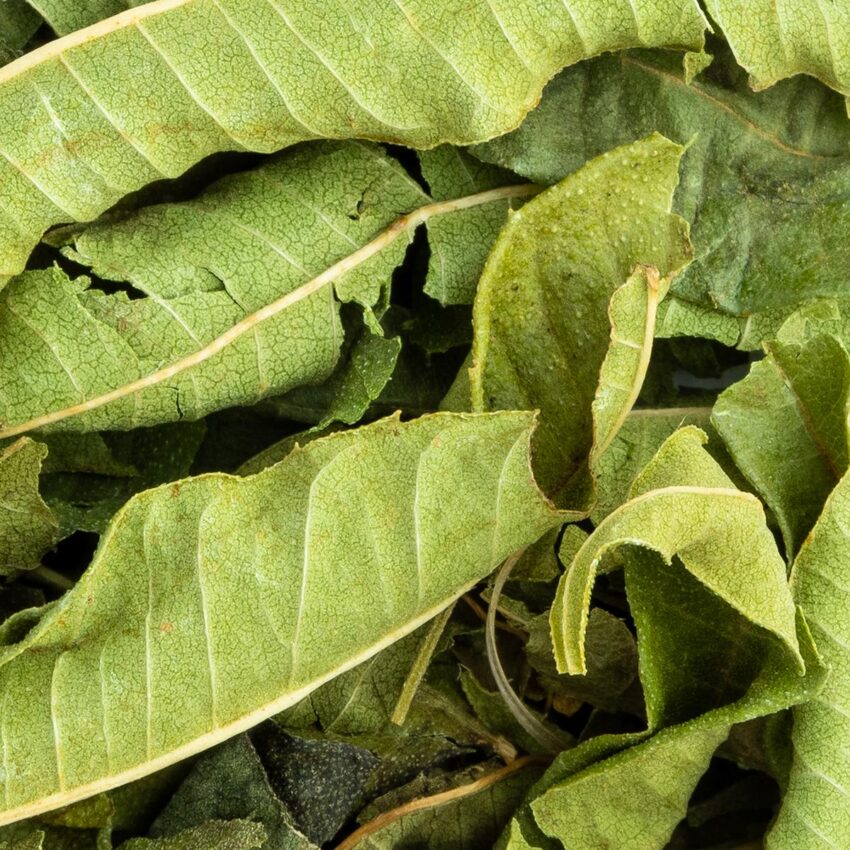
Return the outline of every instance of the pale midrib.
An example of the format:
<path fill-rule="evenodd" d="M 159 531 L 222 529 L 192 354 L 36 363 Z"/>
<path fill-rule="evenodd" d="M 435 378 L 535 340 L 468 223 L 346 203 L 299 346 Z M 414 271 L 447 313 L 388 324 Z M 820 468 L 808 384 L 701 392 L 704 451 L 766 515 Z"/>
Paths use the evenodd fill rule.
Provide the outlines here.
<path fill-rule="evenodd" d="M 299 689 L 286 694 L 264 706 L 166 753 L 128 769 L 64 791 L 44 797 L 27 804 L 0 812 L 0 826 L 37 816 L 140 779 L 208 749 L 255 726 L 300 701 L 322 685 L 350 670 L 387 648 L 432 619 L 477 584 L 478 578 L 458 588 L 456 592 L 433 607 L 388 633 L 378 641 L 332 670 Z"/>
<path fill-rule="evenodd" d="M 434 217 L 512 198 L 527 197 L 538 193 L 543 189 L 533 184 L 525 184 L 497 188 L 461 198 L 427 204 L 399 218 L 370 242 L 333 265 L 311 280 L 257 311 L 245 317 L 204 347 L 155 372 L 101 395 L 72 406 L 61 409 L 0 430 L 0 439 L 14 436 L 90 412 L 163 383 L 205 362 L 263 323 L 317 292 L 364 263 L 396 241 L 399 237 L 412 231 Z"/>

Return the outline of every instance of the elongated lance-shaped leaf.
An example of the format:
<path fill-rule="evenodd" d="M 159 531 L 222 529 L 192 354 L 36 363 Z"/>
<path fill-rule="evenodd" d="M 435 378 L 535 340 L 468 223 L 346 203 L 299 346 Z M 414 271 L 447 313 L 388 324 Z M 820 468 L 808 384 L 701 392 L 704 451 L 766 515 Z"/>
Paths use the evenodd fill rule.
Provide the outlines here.
<path fill-rule="evenodd" d="M 484 194 L 433 205 L 415 183 L 380 150 L 354 142 L 326 142 L 293 150 L 255 171 L 225 179 L 192 202 L 151 207 L 118 222 L 97 224 L 76 238 L 73 256 L 104 278 L 129 282 L 147 296 L 139 299 L 87 289 L 84 280 L 72 282 L 59 270 L 25 273 L 0 294 L 0 416 L 5 424 L 2 437 L 53 424 L 67 430 L 124 429 L 178 419 L 195 419 L 222 407 L 253 402 L 273 393 L 325 379 L 338 359 L 341 337 L 336 296 L 368 306 L 377 301 L 404 253 L 404 238 L 430 215 L 505 197 L 504 193 L 537 191 L 534 186 L 496 188 L 496 199 Z M 413 212 L 397 220 L 399 209 Z"/>
<path fill-rule="evenodd" d="M 706 485 L 680 484 L 669 476 L 669 459 L 662 466 L 651 463 L 635 484 L 631 500 L 607 516 L 583 545 L 560 581 L 550 617 L 556 663 L 560 672 L 585 673 L 584 641 L 592 589 L 598 569 L 610 569 L 616 564 L 619 547 L 642 547 L 658 553 L 669 565 L 676 556 L 693 576 L 750 622 L 766 630 L 798 656 L 794 607 L 787 584 L 785 566 L 766 523 L 762 505 L 753 495 L 736 490 L 709 455 L 696 467 L 693 452 L 684 444 L 684 462 L 678 472 L 681 481 L 704 480 Z"/>
<path fill-rule="evenodd" d="M 658 318 L 660 335 L 707 336 L 752 349 L 774 334 L 783 319 L 807 298 L 844 294 L 845 270 L 850 260 L 850 127 L 841 98 L 810 78 L 798 77 L 759 94 L 751 92 L 745 75 L 725 48 L 718 44 L 716 60 L 695 80 L 688 82 L 679 57 L 658 51 L 626 51 L 582 63 L 561 73 L 547 88 L 539 107 L 511 134 L 474 148 L 475 154 L 538 182 L 553 183 L 604 151 L 656 131 L 686 146 L 673 209 L 692 222 L 695 261 L 675 278 Z"/>
<path fill-rule="evenodd" d="M 538 491 L 528 466 L 532 413 L 436 415 L 402 424 L 396 418 L 313 442 L 264 472 L 246 479 L 213 474 L 148 491 L 132 499 L 114 518 L 87 573 L 21 642 L 0 649 L 0 690 L 4 804 L 0 823 L 31 816 L 145 775 L 225 739 L 298 701 L 324 682 L 363 661 L 435 615 L 517 549 L 531 543 L 563 518 Z"/>
<path fill-rule="evenodd" d="M 840 340 L 827 333 L 807 339 L 787 333 L 766 345 L 766 358 L 754 365 L 747 376 L 724 391 L 718 399 L 712 414 L 712 422 L 740 468 L 774 513 L 782 531 L 788 561 L 792 559 L 817 519 L 829 494 L 846 471 L 850 460 L 850 431 L 847 424 L 850 411 L 850 356 Z"/>
<path fill-rule="evenodd" d="M 652 266 L 663 278 L 686 266 L 690 253 L 687 222 L 669 212 L 683 148 L 657 135 L 607 153 L 531 201 L 513 215 L 496 242 L 481 279 L 474 309 L 475 334 L 471 375 L 473 409 L 540 408 L 542 425 L 535 441 L 535 465 L 541 485 L 560 501 L 581 507 L 588 503 L 591 489 L 588 459 L 594 440 L 592 406 L 610 343 L 609 303 L 614 292 L 626 283 L 638 265 Z M 597 413 L 605 419 L 606 441 L 634 399 L 632 391 L 611 395 L 602 387 Z M 632 387 L 640 372 L 639 362 L 615 363 L 613 353 L 601 380 Z"/>
<path fill-rule="evenodd" d="M 601 367 L 597 390 L 592 406 L 594 435 L 589 460 L 591 468 L 595 468 L 599 460 L 614 440 L 630 413 L 639 395 L 649 365 L 659 304 L 669 287 L 669 279 L 661 281 L 657 270 L 650 267 L 642 267 L 635 271 L 628 281 L 612 295 L 608 310 L 611 329 L 609 348 Z"/>
<path fill-rule="evenodd" d="M 539 99 L 543 86 L 560 68 L 606 50 L 639 45 L 700 48 L 706 23 L 695 0 L 622 0 L 602 6 L 592 1 L 541 4 L 535 0 L 475 0 L 359 0 L 339 6 L 316 0 L 294 4 L 280 0 L 157 0 L 47 45 L 0 70 L 0 110 L 6 118 L 0 131 L 0 278 L 19 272 L 42 232 L 58 222 L 93 219 L 127 193 L 161 177 L 174 177 L 207 155 L 219 150 L 273 151 L 300 141 L 318 138 L 370 138 L 422 147 L 482 141 L 514 128 Z"/>
<path fill-rule="evenodd" d="M 44 502 L 39 493 L 39 477 L 44 459 L 47 454 L 47 447 L 24 437 L 0 453 L 0 575 L 7 575 L 21 569 L 32 569 L 39 565 L 41 557 L 57 540 L 58 522 L 52 511 Z"/>
<path fill-rule="evenodd" d="M 754 87 L 758 89 L 769 87 L 778 81 L 796 74 L 810 74 L 845 95 L 850 95 L 850 9 L 845 3 L 816 0 L 706 0 L 706 8 L 723 32 L 733 49 L 737 59 L 751 74 Z"/>
<path fill-rule="evenodd" d="M 820 518 L 797 556 L 792 573 L 792 591 L 810 626 L 824 660 L 832 670 L 821 693 L 814 699 L 794 709 L 793 741 L 794 755 L 788 786 L 778 818 L 765 843 L 769 850 L 822 849 L 850 846 L 850 816 L 846 803 L 850 788 L 850 756 L 845 745 L 850 728 L 850 630 L 846 609 L 850 596 L 850 476 L 845 475 L 832 493 Z"/>

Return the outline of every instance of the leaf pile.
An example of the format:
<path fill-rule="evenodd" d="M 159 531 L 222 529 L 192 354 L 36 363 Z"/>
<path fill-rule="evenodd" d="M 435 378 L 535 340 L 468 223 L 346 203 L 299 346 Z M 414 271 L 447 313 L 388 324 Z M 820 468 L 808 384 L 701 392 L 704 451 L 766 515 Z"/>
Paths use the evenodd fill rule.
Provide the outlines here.
<path fill-rule="evenodd" d="M 4 0 L 0 11 L 0 850 L 598 850 L 850 848 L 850 625 L 850 17 L 843 3 L 808 0 L 644 0 L 552 3 L 539 0 L 156 0 Z"/>

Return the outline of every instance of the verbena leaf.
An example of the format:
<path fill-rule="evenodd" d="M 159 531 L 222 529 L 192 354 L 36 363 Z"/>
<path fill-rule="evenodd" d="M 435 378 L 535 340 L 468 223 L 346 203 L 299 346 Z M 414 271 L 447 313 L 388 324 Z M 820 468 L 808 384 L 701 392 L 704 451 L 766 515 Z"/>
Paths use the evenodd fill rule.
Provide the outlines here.
<path fill-rule="evenodd" d="M 670 565 L 676 556 L 693 576 L 752 623 L 773 634 L 793 652 L 798 654 L 794 608 L 785 577 L 785 566 L 765 521 L 763 509 L 755 497 L 737 490 L 706 452 L 698 474 L 694 473 L 694 454 L 687 442 L 681 447 L 687 462 L 676 471 L 681 481 L 704 480 L 704 486 L 682 485 L 671 479 L 668 469 L 676 468 L 667 462 L 658 476 L 651 465 L 636 483 L 631 500 L 604 519 L 576 555 L 566 575 L 561 580 L 550 615 L 556 663 L 560 672 L 584 673 L 586 669 L 584 645 L 591 591 L 599 568 L 610 569 L 616 562 L 618 548 L 639 546 L 655 551 Z M 687 431 L 671 448 L 678 451 L 677 443 L 698 438 L 698 432 Z"/>
<path fill-rule="evenodd" d="M 298 287 L 366 243 L 405 210 L 422 204 L 428 197 L 380 149 L 353 143 L 326 143 L 294 150 L 254 171 L 225 178 L 192 202 L 152 206 L 117 222 L 94 225 L 75 238 L 74 259 L 91 267 L 100 278 L 128 282 L 147 296 L 138 300 L 86 288 L 85 281 L 71 282 L 59 270 L 26 273 L 0 294 L 0 362 L 4 376 L 0 385 L 0 416 L 7 425 L 25 421 L 39 414 L 79 404 L 138 379 L 203 347 L 244 317 Z M 69 418 L 57 427 L 75 430 L 94 430 L 136 427 L 184 418 L 195 419 L 221 407 L 243 404 L 326 378 L 337 361 L 342 335 L 334 292 L 329 286 L 256 327 L 217 356 L 158 386 Z M 400 240 L 337 282 L 339 295 L 374 304 L 405 249 Z M 365 191 L 369 203 L 357 208 Z"/>
<path fill-rule="evenodd" d="M 714 20 L 720 27 L 734 50 L 737 59 L 751 74 L 754 87 L 759 89 L 768 87 L 785 78 L 800 73 L 810 74 L 845 95 L 850 95 L 850 9 L 840 3 L 825 3 L 813 0 L 706 0 L 706 7 Z"/>
<path fill-rule="evenodd" d="M 848 627 L 847 604 L 850 587 L 850 536 L 850 477 L 845 475 L 832 493 L 820 518 L 799 553 L 793 567 L 792 584 L 795 600 L 800 606 L 818 643 L 819 649 L 831 671 L 823 690 L 817 697 L 794 710 L 793 742 L 794 756 L 787 790 L 779 816 L 767 839 L 768 850 L 790 850 L 794 848 L 841 848 L 850 842 L 850 820 L 845 803 L 850 785 L 850 756 L 841 744 L 850 728 L 850 701 L 847 694 L 850 677 L 850 631 Z"/>
<path fill-rule="evenodd" d="M 588 457 L 593 447 L 592 405 L 609 345 L 610 330 L 608 308 L 612 294 L 627 281 L 637 265 L 654 266 L 662 277 L 670 275 L 687 263 L 690 251 L 687 223 L 669 212 L 682 148 L 657 135 L 602 156 L 516 211 L 497 241 L 480 282 L 474 309 L 475 335 L 471 376 L 473 409 L 540 408 L 541 426 L 535 441 L 535 465 L 541 485 L 560 500 L 583 508 L 591 493 Z M 627 412 L 631 391 L 606 406 L 605 416 L 618 420 Z M 630 385 L 635 375 L 612 374 L 614 363 L 601 379 Z"/>
<path fill-rule="evenodd" d="M 39 564 L 41 557 L 56 542 L 58 521 L 39 494 L 39 476 L 43 462 L 47 454 L 46 446 L 23 437 L 0 453 L 0 575 L 7 575 L 17 570 L 36 568 Z"/>
<path fill-rule="evenodd" d="M 811 698 L 823 684 L 826 670 L 819 663 L 813 644 L 803 625 L 800 631 L 800 644 L 807 663 L 807 676 L 801 677 L 793 654 L 782 647 L 775 647 L 773 656 L 745 696 L 735 703 L 708 712 L 689 722 L 662 730 L 648 740 L 589 766 L 585 766 L 582 752 L 568 753 L 563 762 L 550 770 L 562 774 L 555 785 L 544 777 L 541 783 L 550 787 L 530 804 L 537 823 L 546 834 L 559 838 L 568 847 L 616 847 L 620 850 L 663 850 L 678 822 L 684 817 L 691 794 L 717 747 L 727 736 L 733 724 L 769 714 Z M 508 848 L 520 848 L 521 844 L 508 842 Z M 571 772 L 572 762 L 578 769 Z"/>
<path fill-rule="evenodd" d="M 554 182 L 604 151 L 656 131 L 689 146 L 682 160 L 682 179 L 676 191 L 674 209 L 693 223 L 694 262 L 673 280 L 670 295 L 661 310 L 658 330 L 665 335 L 703 335 L 755 349 L 805 298 L 842 293 L 850 243 L 850 217 L 846 200 L 850 194 L 850 127 L 840 98 L 810 79 L 798 78 L 756 95 L 749 89 L 746 77 L 719 45 L 717 60 L 698 78 L 688 85 L 678 57 L 660 52 L 634 51 L 599 58 L 562 72 L 548 87 L 540 105 L 515 132 L 473 149 L 477 155 L 539 182 Z"/>
<path fill-rule="evenodd" d="M 478 281 L 493 243 L 507 219 L 509 206 L 508 201 L 462 212 L 447 218 L 436 219 L 428 224 L 429 245 L 431 250 L 425 292 L 443 304 L 471 304 L 474 300 Z M 419 154 L 423 175 L 428 184 L 432 198 L 443 200 L 516 182 L 516 177 L 508 172 L 481 162 L 460 149 L 447 145 Z"/>
<path fill-rule="evenodd" d="M 0 692 L 6 708 L 3 715 L 5 805 L 0 821 L 8 822 L 54 808 L 141 776 L 219 742 L 296 702 L 315 688 L 413 630 L 488 573 L 511 552 L 534 541 L 562 518 L 538 492 L 529 470 L 530 413 L 474 416 L 436 415 L 404 424 L 393 420 L 316 441 L 251 479 L 209 474 L 137 495 L 114 519 L 87 574 L 19 643 L 3 648 L 0 658 Z"/>
<path fill-rule="evenodd" d="M 766 359 L 754 364 L 749 374 L 720 394 L 712 414 L 712 422 L 738 465 L 774 513 L 782 531 L 787 557 L 791 560 L 818 517 L 829 494 L 848 467 L 850 446 L 848 419 L 850 412 L 850 357 L 841 341 L 827 334 L 805 339 L 780 334 L 780 339 L 766 344 Z"/>
<path fill-rule="evenodd" d="M 620 2 L 603 10 L 593 3 L 541 5 L 531 0 L 496 7 L 482 0 L 470 6 L 457 0 L 367 3 L 353 9 L 330 7 L 314 0 L 296 5 L 235 0 L 162 0 L 46 46 L 0 72 L 0 108 L 9 119 L 0 130 L 0 147 L 6 154 L 1 165 L 0 278 L 18 273 L 42 233 L 55 223 L 93 219 L 129 192 L 162 177 L 174 177 L 210 153 L 221 150 L 273 151 L 306 139 L 350 137 L 379 139 L 420 147 L 478 142 L 514 128 L 538 99 L 544 84 L 562 67 L 602 51 L 638 45 L 701 48 L 705 23 L 695 0 L 659 0 L 650 4 Z"/>

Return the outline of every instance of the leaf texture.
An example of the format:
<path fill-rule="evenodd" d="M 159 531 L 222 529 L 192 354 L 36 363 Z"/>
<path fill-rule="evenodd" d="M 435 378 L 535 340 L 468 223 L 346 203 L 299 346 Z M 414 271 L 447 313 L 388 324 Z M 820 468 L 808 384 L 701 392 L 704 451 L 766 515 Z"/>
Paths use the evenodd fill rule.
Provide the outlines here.
<path fill-rule="evenodd" d="M 678 57 L 657 51 L 628 51 L 582 63 L 561 73 L 545 91 L 541 104 L 515 132 L 474 148 L 475 154 L 540 183 L 559 180 L 602 152 L 656 131 L 686 146 L 673 209 L 691 222 L 695 261 L 675 278 L 659 318 L 660 335 L 706 336 L 752 349 L 774 334 L 784 317 L 809 298 L 842 294 L 850 248 L 850 127 L 840 98 L 811 79 L 797 78 L 755 95 L 748 87 L 745 75 L 720 44 L 713 64 L 689 84 Z"/>
<path fill-rule="evenodd" d="M 21 569 L 31 569 L 38 566 L 42 555 L 56 542 L 58 523 L 54 514 L 39 495 L 39 476 L 47 451 L 46 446 L 23 437 L 0 453 L 0 575 L 7 575 Z"/>
<path fill-rule="evenodd" d="M 754 86 L 758 89 L 769 87 L 778 81 L 796 74 L 810 74 L 845 95 L 850 95 L 850 8 L 840 2 L 824 2 L 820 0 L 705 0 L 707 9 L 733 48 L 737 61 L 750 72 Z"/>
<path fill-rule="evenodd" d="M 27 0 L 28 4 L 35 9 L 57 34 L 64 35 L 84 28 L 125 11 L 129 8 L 142 5 L 146 0 L 83 0 Z"/>
<path fill-rule="evenodd" d="M 292 291 L 361 247 L 397 218 L 398 211 L 421 206 L 428 198 L 380 149 L 353 142 L 331 142 L 295 149 L 253 171 L 222 179 L 194 201 L 149 207 L 120 220 L 96 224 L 74 238 L 72 257 L 103 279 L 129 283 L 146 297 L 134 299 L 86 288 L 86 280 L 71 281 L 59 270 L 26 273 L 0 293 L 0 417 L 8 427 L 47 412 L 83 404 L 201 349 L 246 316 Z M 328 377 L 338 359 L 343 336 L 333 287 L 328 286 L 261 324 L 206 362 L 157 386 L 65 420 L 58 427 L 73 430 L 123 429 L 182 419 L 196 419 L 223 407 L 247 403 Z M 335 282 L 340 297 L 374 304 L 404 254 L 402 239 Z"/>
<path fill-rule="evenodd" d="M 435 415 L 404 424 L 393 419 L 310 443 L 264 473 L 246 479 L 212 474 L 141 493 L 115 516 L 86 575 L 19 643 L 4 647 L 0 656 L 4 809 L 0 822 L 9 822 L 51 809 L 147 774 L 227 738 L 277 712 L 414 629 L 487 574 L 510 553 L 532 542 L 562 519 L 538 491 L 529 471 L 530 413 Z"/>
<path fill-rule="evenodd" d="M 842 848 L 850 843 L 850 820 L 846 803 L 850 788 L 850 756 L 843 744 L 850 729 L 850 700 L 847 693 L 850 680 L 850 630 L 848 626 L 847 609 L 850 579 L 850 477 L 845 475 L 832 493 L 820 518 L 799 553 L 793 567 L 792 584 L 795 600 L 805 615 L 825 662 L 832 669 L 823 690 L 816 698 L 795 709 L 792 738 L 794 755 L 787 789 L 779 816 L 768 837 L 766 847 L 770 850 Z"/>
<path fill-rule="evenodd" d="M 421 147 L 482 141 L 515 127 L 539 98 L 543 86 L 560 68 L 602 51 L 640 45 L 697 48 L 702 46 L 705 21 L 695 0 L 623 0 L 602 6 L 588 0 L 560 3 L 442 0 L 363 0 L 340 7 L 316 0 L 295 4 L 281 0 L 159 0 L 48 45 L 0 71 L 0 109 L 7 118 L 0 133 L 0 278 L 18 273 L 44 230 L 59 222 L 91 220 L 128 193 L 161 177 L 174 177 L 210 153 L 223 150 L 271 152 L 300 141 L 319 138 L 371 138 Z"/>
<path fill-rule="evenodd" d="M 612 374 L 622 366 L 611 361 L 600 376 L 610 345 L 609 303 L 614 292 L 626 283 L 638 265 L 652 266 L 664 277 L 686 265 L 690 255 L 687 223 L 669 212 L 682 148 L 657 135 L 602 155 L 516 211 L 498 238 L 481 279 L 474 309 L 475 334 L 471 378 L 473 409 L 541 409 L 541 426 L 535 441 L 536 474 L 545 490 L 571 506 L 584 507 L 590 499 L 591 486 L 588 459 L 594 443 L 592 405 L 598 391 L 597 417 L 604 415 L 610 424 L 622 420 L 633 393 L 610 394 L 606 386 L 599 389 L 599 380 L 631 386 L 637 374 Z M 604 438 L 609 442 L 613 432 L 608 428 Z"/>
<path fill-rule="evenodd" d="M 11 61 L 22 54 L 26 44 L 34 34 L 40 23 L 39 17 L 27 4 L 24 0 L 4 0 L 0 5 L 0 66 Z"/>
<path fill-rule="evenodd" d="M 775 636 L 798 655 L 794 608 L 785 577 L 785 566 L 766 523 L 762 504 L 752 495 L 737 490 L 707 453 L 694 469 L 694 455 L 688 444 L 690 430 L 684 435 L 665 445 L 668 452 L 682 450 L 686 463 L 677 471 L 678 481 L 667 472 L 670 462 L 654 467 L 652 462 L 635 484 L 630 501 L 606 517 L 579 550 L 559 584 L 550 618 L 555 656 L 559 671 L 578 675 L 586 670 L 584 643 L 592 588 L 599 568 L 610 569 L 616 562 L 618 547 L 641 547 L 654 551 L 671 565 L 675 556 L 693 576 L 751 622 Z M 703 480 L 703 486 L 693 486 L 692 480 Z"/>
<path fill-rule="evenodd" d="M 847 425 L 850 412 L 850 356 L 840 340 L 829 334 L 795 339 L 788 333 L 766 345 L 766 359 L 754 364 L 747 376 L 724 391 L 718 399 L 712 413 L 712 422 L 738 466 L 775 514 L 783 535 L 788 561 L 792 559 L 820 514 L 827 498 L 850 464 L 850 432 Z"/>

